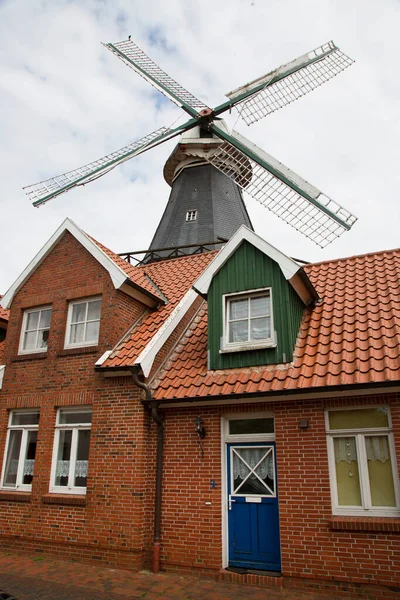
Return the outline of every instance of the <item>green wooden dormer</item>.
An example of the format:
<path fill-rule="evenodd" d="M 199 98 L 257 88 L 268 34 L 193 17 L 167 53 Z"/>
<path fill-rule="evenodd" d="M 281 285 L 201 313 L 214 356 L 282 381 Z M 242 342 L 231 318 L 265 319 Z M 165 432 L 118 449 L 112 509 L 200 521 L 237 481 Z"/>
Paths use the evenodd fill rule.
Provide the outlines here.
<path fill-rule="evenodd" d="M 266 242 L 243 225 L 220 252 L 195 284 L 194 289 L 208 300 L 208 334 L 209 368 L 213 370 L 285 363 L 292 362 L 293 352 L 305 306 L 309 306 L 318 300 L 318 296 L 306 274 L 300 265 Z"/>

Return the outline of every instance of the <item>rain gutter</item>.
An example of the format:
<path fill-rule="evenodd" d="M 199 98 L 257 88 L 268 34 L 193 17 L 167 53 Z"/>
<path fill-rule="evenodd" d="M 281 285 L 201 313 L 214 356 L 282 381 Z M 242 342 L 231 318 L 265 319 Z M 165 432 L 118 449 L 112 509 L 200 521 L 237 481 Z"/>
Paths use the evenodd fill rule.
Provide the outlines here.
<path fill-rule="evenodd" d="M 136 369 L 132 368 L 131 371 L 134 383 L 138 387 L 144 390 L 146 395 L 146 401 L 151 411 L 151 416 L 157 427 L 156 471 L 155 505 L 154 518 L 153 556 L 152 572 L 158 573 L 160 569 L 161 533 L 161 513 L 162 491 L 162 472 L 163 460 L 164 438 L 164 427 L 162 417 L 158 410 L 160 402 L 153 399 L 150 387 L 145 383 L 139 380 L 138 374 Z"/>

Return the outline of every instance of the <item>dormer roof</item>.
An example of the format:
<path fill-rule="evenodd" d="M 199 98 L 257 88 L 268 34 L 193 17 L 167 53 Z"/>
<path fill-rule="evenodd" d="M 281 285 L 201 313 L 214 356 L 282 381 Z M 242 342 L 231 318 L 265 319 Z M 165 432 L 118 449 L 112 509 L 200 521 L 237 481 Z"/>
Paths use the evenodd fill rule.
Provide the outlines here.
<path fill-rule="evenodd" d="M 242 225 L 228 242 L 215 257 L 208 267 L 194 284 L 193 287 L 201 296 L 206 297 L 213 278 L 225 264 L 243 242 L 246 241 L 251 244 L 278 264 L 284 276 L 289 282 L 298 294 L 306 306 L 307 306 L 318 300 L 318 294 L 307 275 L 302 266 L 293 259 L 287 256 L 263 239 L 253 231 Z"/>

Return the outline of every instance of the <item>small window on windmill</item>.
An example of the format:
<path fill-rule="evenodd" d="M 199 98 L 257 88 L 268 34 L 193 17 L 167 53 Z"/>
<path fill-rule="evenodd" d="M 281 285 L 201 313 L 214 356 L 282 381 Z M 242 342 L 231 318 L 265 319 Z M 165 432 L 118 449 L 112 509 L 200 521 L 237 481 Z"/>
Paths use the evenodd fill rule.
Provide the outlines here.
<path fill-rule="evenodd" d="M 197 219 L 197 210 L 188 210 L 186 214 L 186 222 L 190 222 L 198 220 Z"/>

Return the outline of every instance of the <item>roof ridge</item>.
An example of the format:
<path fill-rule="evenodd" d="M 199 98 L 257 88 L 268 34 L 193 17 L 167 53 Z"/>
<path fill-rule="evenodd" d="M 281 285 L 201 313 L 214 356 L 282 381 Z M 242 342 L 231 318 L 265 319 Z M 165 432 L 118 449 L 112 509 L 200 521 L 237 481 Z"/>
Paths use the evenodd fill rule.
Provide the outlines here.
<path fill-rule="evenodd" d="M 361 254 L 355 255 L 351 255 L 343 257 L 321 261 L 313 262 L 303 265 L 304 269 L 311 267 L 340 262 L 341 261 L 348 261 L 352 259 L 361 258 L 369 256 L 376 256 L 383 255 L 389 253 L 400 253 L 400 248 L 395 248 L 391 249 L 383 250 L 373 252 L 369 252 Z"/>

